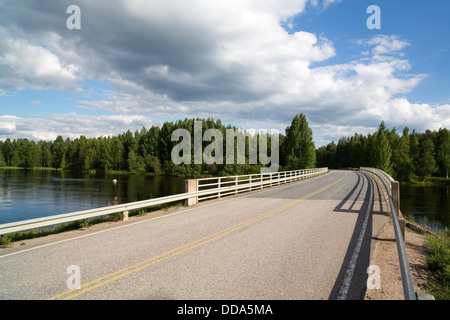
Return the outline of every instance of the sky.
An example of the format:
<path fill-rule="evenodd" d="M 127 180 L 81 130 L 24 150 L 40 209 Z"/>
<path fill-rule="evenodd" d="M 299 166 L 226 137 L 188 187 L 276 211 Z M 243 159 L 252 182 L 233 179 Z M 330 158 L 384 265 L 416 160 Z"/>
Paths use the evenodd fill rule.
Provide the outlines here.
<path fill-rule="evenodd" d="M 450 127 L 450 18 L 450 1 L 434 0 L 235 0 L 71 0 L 67 1 L 39 0 L 0 0 L 0 140 L 22 138 L 38 140 L 54 140 L 59 135 L 73 139 L 83 135 L 90 137 L 113 135 L 187 118 L 213 118 L 246 130 L 280 130 L 282 134 L 296 114 L 306 114 L 317 147 L 359 133 L 366 134 L 376 131 L 381 122 L 401 133 L 404 127 L 420 132 Z M 366 25 L 374 13 L 366 9 L 375 4 L 380 10 L 380 29 L 371 29 Z M 80 10 L 79 19 L 67 8 L 75 4 Z M 67 27 L 78 21 L 80 29 Z"/>

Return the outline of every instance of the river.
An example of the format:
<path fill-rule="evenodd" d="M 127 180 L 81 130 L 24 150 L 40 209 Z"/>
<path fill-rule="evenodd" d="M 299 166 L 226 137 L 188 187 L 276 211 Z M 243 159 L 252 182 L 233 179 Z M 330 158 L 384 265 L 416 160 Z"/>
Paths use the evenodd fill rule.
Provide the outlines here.
<path fill-rule="evenodd" d="M 116 196 L 119 203 L 123 203 L 149 199 L 184 192 L 184 178 L 161 176 L 118 174 L 102 174 L 94 175 L 86 173 L 74 173 L 61 171 L 39 170 L 0 169 L 0 224 L 58 214 L 112 205 Z M 450 225 L 450 187 L 440 186 L 426 187 L 401 184 L 401 208 L 403 215 L 413 215 L 418 222 L 422 223 L 425 219 L 433 229 L 439 229 Z M 113 183 L 113 179 L 117 179 L 117 183 Z"/>
<path fill-rule="evenodd" d="M 0 169 L 0 224 L 64 213 L 112 205 L 116 196 L 118 203 L 125 203 L 175 194 L 184 192 L 184 178 L 160 176 L 119 174 L 100 174 L 96 175 L 85 173 L 74 173 L 61 171 L 41 170 Z M 113 183 L 114 178 L 117 182 Z"/>
<path fill-rule="evenodd" d="M 411 215 L 420 224 L 424 223 L 434 231 L 443 229 L 450 226 L 450 186 L 421 186 L 402 183 L 400 187 L 400 206 L 403 216 Z"/>

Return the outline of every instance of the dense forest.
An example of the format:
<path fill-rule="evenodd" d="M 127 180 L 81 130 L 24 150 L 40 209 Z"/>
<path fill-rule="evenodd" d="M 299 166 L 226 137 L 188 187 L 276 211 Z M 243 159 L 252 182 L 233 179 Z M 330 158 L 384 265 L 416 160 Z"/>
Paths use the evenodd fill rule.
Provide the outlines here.
<path fill-rule="evenodd" d="M 152 173 L 178 176 L 195 177 L 210 175 L 225 175 L 255 173 L 260 173 L 261 163 L 252 164 L 249 160 L 249 138 L 246 139 L 245 164 L 218 164 L 183 164 L 175 165 L 171 160 L 172 149 L 180 142 L 171 140 L 172 133 L 177 129 L 186 129 L 193 135 L 194 121 L 202 121 L 202 133 L 209 129 L 219 129 L 226 141 L 226 129 L 240 130 L 229 125 L 224 126 L 220 120 L 208 119 L 186 119 L 173 122 L 165 122 L 161 127 L 153 126 L 148 129 L 144 127 L 134 132 L 128 131 L 119 135 L 93 138 L 82 136 L 73 140 L 59 136 L 53 141 L 35 141 L 24 138 L 12 140 L 8 138 L 4 141 L 0 141 L 0 167 L 6 166 L 30 168 L 55 168 L 76 171 L 122 171 L 134 173 Z M 286 128 L 285 135 L 279 134 L 279 152 L 280 170 L 292 170 L 298 168 L 313 168 L 316 164 L 315 146 L 312 137 L 312 132 L 304 115 L 300 114 L 294 117 L 290 126 Z M 203 141 L 203 149 L 212 142 Z M 267 156 L 271 154 L 269 140 Z M 271 136 L 264 135 L 267 140 Z M 260 134 L 255 134 L 258 140 Z"/>
<path fill-rule="evenodd" d="M 410 132 L 409 128 L 404 128 L 400 136 L 396 129 L 388 130 L 382 121 L 378 130 L 372 134 L 364 135 L 356 133 L 353 137 L 342 137 L 337 144 L 333 142 L 316 150 L 317 166 L 327 166 L 331 168 L 344 168 L 374 167 L 379 168 L 390 174 L 396 179 L 402 181 L 410 181 L 414 176 L 423 179 L 431 176 L 448 177 L 448 172 L 450 168 L 450 138 L 449 131 L 444 128 L 434 131 L 428 130 L 424 133 Z"/>
<path fill-rule="evenodd" d="M 0 167 L 53 168 L 76 171 L 121 171 L 135 173 L 151 173 L 178 176 L 195 177 L 210 175 L 229 175 L 255 173 L 260 173 L 261 163 L 252 164 L 249 160 L 249 138 L 246 139 L 245 164 L 226 164 L 224 151 L 224 164 L 183 164 L 175 165 L 171 160 L 172 149 L 180 142 L 171 140 L 172 132 L 177 129 L 186 129 L 193 135 L 195 121 L 202 121 L 202 133 L 209 129 L 219 129 L 226 141 L 226 129 L 240 130 L 238 128 L 222 124 L 221 120 L 207 119 L 187 119 L 174 122 L 166 122 L 160 127 L 143 128 L 134 132 L 129 131 L 113 136 L 90 138 L 82 136 L 73 140 L 59 136 L 53 141 L 34 141 L 26 138 L 0 141 Z M 279 133 L 279 171 L 318 167 L 341 168 L 358 168 L 364 166 L 380 168 L 399 180 L 409 180 L 413 177 L 425 178 L 431 176 L 447 177 L 450 166 L 450 135 L 447 129 L 418 133 L 405 128 L 400 136 L 396 129 L 388 130 L 383 121 L 376 132 L 366 135 L 356 133 L 351 137 L 342 137 L 337 144 L 333 142 L 316 149 L 313 140 L 313 134 L 304 114 L 296 115 L 283 134 Z M 203 140 L 203 150 L 212 142 Z M 269 140 L 267 156 L 271 153 Z"/>

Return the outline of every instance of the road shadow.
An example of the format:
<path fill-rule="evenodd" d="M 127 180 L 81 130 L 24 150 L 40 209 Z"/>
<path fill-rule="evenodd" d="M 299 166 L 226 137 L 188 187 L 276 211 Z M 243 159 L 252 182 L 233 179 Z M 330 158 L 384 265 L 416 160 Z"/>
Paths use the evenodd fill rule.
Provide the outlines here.
<path fill-rule="evenodd" d="M 357 210 L 353 209 L 355 205 L 360 198 L 360 196 L 365 184 L 365 180 L 361 177 L 361 174 L 357 172 L 358 179 L 351 191 L 346 195 L 338 205 L 334 208 L 333 212 L 344 212 L 348 213 L 352 212 L 355 213 L 359 213 L 360 210 Z M 344 209 L 344 205 L 346 205 L 350 200 L 351 202 L 349 208 Z M 354 193 L 355 194 L 357 195 L 353 197 Z M 359 189 L 359 191 L 355 190 Z"/>
<path fill-rule="evenodd" d="M 364 174 L 357 172 L 358 176 L 358 180 L 354 187 L 340 203 L 335 207 L 334 211 L 352 213 L 358 215 L 354 230 L 342 265 L 339 273 L 328 299 L 333 300 L 342 299 L 344 296 L 346 300 L 363 300 L 364 298 L 367 286 L 367 269 L 369 266 L 372 234 L 373 218 L 373 210 L 374 198 L 370 203 L 370 194 L 374 192 L 374 186 Z M 369 215 L 365 227 L 364 224 L 367 210 L 370 205 Z M 360 209 L 356 208 L 356 202 L 361 202 Z M 348 205 L 347 201 L 351 201 L 350 206 L 344 210 L 344 207 Z M 368 191 L 362 196 L 364 188 Z M 366 231 L 362 234 L 363 225 Z"/>

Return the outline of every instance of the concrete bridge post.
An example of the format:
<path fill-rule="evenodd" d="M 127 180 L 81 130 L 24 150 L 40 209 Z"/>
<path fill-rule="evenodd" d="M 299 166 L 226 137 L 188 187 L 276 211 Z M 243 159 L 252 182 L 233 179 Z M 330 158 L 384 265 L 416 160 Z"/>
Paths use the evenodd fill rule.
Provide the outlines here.
<path fill-rule="evenodd" d="M 398 220 L 403 239 L 405 242 L 405 236 L 406 222 L 402 215 L 400 208 L 400 183 L 397 181 L 392 181 L 391 185 L 392 195 L 392 199 L 394 207 Z"/>
<path fill-rule="evenodd" d="M 196 192 L 197 190 L 197 185 L 198 183 L 196 179 L 187 179 L 185 182 L 185 191 L 186 193 L 191 192 Z M 188 206 L 196 205 L 198 202 L 198 197 L 193 197 L 185 200 L 185 205 Z"/>

